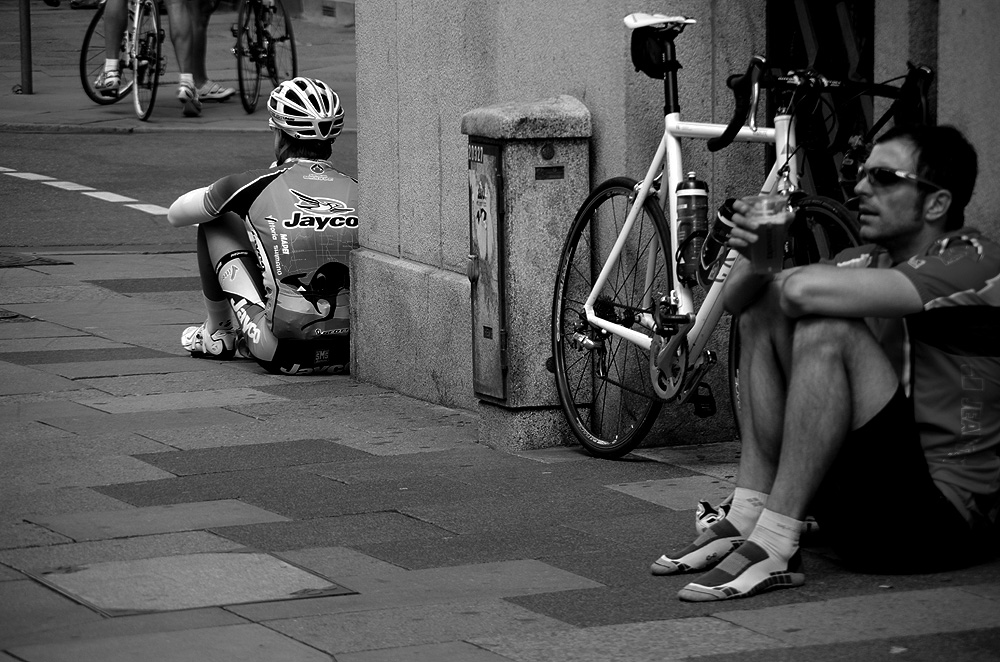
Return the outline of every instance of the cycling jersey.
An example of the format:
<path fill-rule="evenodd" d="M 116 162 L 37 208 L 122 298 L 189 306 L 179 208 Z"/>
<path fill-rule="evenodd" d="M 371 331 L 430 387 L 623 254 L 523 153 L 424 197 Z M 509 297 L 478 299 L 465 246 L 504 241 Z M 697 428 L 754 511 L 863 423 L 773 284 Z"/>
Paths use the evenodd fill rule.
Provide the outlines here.
<path fill-rule="evenodd" d="M 932 479 L 945 495 L 970 522 L 996 521 L 1000 495 L 1000 346 L 996 336 L 1000 325 L 1000 247 L 974 230 L 964 228 L 940 237 L 921 253 L 893 266 L 886 251 L 870 246 L 846 250 L 834 260 L 839 267 L 896 268 L 914 284 L 923 302 L 923 310 L 905 317 L 901 325 L 890 320 L 876 320 L 873 326 L 890 359 L 896 356 L 902 383 L 911 397 L 922 444 Z"/>
<path fill-rule="evenodd" d="M 357 181 L 337 171 L 327 160 L 290 159 L 281 165 L 224 177 L 209 187 L 205 194 L 205 210 L 214 217 L 232 211 L 244 220 L 263 275 L 266 319 L 269 328 L 277 339 L 308 340 L 331 336 L 346 335 L 349 331 L 349 288 L 348 259 L 350 251 L 358 246 Z"/>

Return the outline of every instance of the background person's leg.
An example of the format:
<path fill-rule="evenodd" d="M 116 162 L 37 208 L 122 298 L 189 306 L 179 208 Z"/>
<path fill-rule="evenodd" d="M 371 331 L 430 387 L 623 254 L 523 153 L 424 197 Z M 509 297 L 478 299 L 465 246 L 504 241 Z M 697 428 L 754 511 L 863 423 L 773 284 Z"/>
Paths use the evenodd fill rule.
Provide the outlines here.
<path fill-rule="evenodd" d="M 198 0 L 167 0 L 171 40 L 173 44 L 180 79 L 177 96 L 183 107 L 183 115 L 193 117 L 200 115 L 201 106 L 194 80 L 193 69 L 196 65 L 194 58 L 195 50 L 196 23 L 198 14 Z M 201 66 L 204 71 L 204 57 L 201 58 Z"/>

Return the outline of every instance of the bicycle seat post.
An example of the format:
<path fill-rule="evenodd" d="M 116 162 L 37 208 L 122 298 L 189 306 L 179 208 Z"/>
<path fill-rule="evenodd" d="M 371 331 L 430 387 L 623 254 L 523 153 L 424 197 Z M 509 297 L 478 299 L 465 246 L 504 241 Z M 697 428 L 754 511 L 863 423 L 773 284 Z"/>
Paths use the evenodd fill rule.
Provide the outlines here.
<path fill-rule="evenodd" d="M 663 46 L 664 93 L 664 115 L 679 112 L 679 88 L 677 78 L 677 71 L 682 67 L 676 57 L 676 50 L 674 39 L 682 30 L 670 27 L 662 30 Z"/>

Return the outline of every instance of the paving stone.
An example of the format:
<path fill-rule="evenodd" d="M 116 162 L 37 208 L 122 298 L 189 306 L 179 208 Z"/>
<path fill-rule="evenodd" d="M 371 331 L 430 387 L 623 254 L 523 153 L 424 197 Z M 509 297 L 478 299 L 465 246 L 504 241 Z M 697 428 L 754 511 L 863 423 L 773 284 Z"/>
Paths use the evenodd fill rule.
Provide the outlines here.
<path fill-rule="evenodd" d="M 736 441 L 689 446 L 654 448 L 645 448 L 637 450 L 632 454 L 677 466 L 686 468 L 696 472 L 706 474 L 723 480 L 734 481 L 738 468 L 740 452 L 740 443 Z"/>
<path fill-rule="evenodd" d="M 779 648 L 782 643 L 753 631 L 727 624 L 711 618 L 691 618 L 678 620 L 656 621 L 590 628 L 583 630 L 576 629 L 546 632 L 513 634 L 505 633 L 501 636 L 467 638 L 470 643 L 519 662 L 605 662 L 609 660 L 627 660 L 631 662 L 653 662 L 688 659 L 714 653 Z"/>
<path fill-rule="evenodd" d="M 4 292 L 4 305 L 45 303 L 47 304 L 84 301 L 93 302 L 99 302 L 108 299 L 109 293 L 96 287 L 84 285 L 69 285 L 63 284 L 52 286 L 25 286 L 13 288 Z"/>
<path fill-rule="evenodd" d="M 164 393 L 183 393 L 232 388 L 252 388 L 260 390 L 269 385 L 283 384 L 287 377 L 271 375 L 267 373 L 251 374 L 239 371 L 217 370 L 147 375 L 136 375 L 105 377 L 77 380 L 80 383 L 114 396 L 149 395 Z"/>
<path fill-rule="evenodd" d="M 0 405 L 0 421 L 9 422 L 39 421 L 44 418 L 82 416 L 106 416 L 105 413 L 79 403 L 65 400 L 19 403 Z"/>
<path fill-rule="evenodd" d="M 245 620 L 221 608 L 211 607 L 207 608 L 108 618 L 95 622 L 89 621 L 82 624 L 65 624 L 39 632 L 27 632 L 10 636 L 1 645 L 11 648 L 64 643 L 73 644 L 78 642 L 141 634 L 174 632 L 246 624 Z M 152 662 L 159 662 L 159 657 L 150 658 Z"/>
<path fill-rule="evenodd" d="M 59 429 L 80 434 L 94 434 L 102 432 L 155 431 L 167 428 L 181 428 L 188 429 L 202 426 L 206 424 L 223 425 L 228 422 L 237 423 L 247 422 L 247 417 L 221 408 L 200 408 L 196 409 L 181 409 L 163 412 L 145 412 L 109 415 L 102 417 L 81 416 L 65 417 L 45 417 L 42 422 Z"/>
<path fill-rule="evenodd" d="M 123 362 L 144 359 L 170 357 L 171 355 L 142 347 L 130 346 L 99 349 L 85 349 L 73 350 L 69 349 L 38 351 L 30 352 L 24 351 L 0 353 L 0 360 L 26 366 L 31 365 L 39 365 L 112 361 Z"/>
<path fill-rule="evenodd" d="M 963 586 L 962 589 L 969 592 L 982 597 L 1000 601 L 1000 583 L 994 583 L 992 584 L 987 584 L 968 586 Z"/>
<path fill-rule="evenodd" d="M 146 507 L 122 511 L 76 513 L 39 519 L 36 523 L 79 541 L 197 530 L 243 524 L 286 521 L 287 518 L 235 500 L 221 500 L 217 501 Z"/>
<path fill-rule="evenodd" d="M 138 459 L 180 476 L 211 473 L 218 473 L 270 467 L 287 467 L 327 462 L 343 462 L 367 456 L 366 454 L 323 439 L 303 439 L 291 441 L 243 446 L 169 452 L 137 455 Z"/>
<path fill-rule="evenodd" d="M 155 468 L 144 462 L 128 456 L 79 456 L 75 457 L 44 462 L 40 461 L 32 463 L 30 471 L 26 471 L 24 465 L 10 466 L 0 469 L 0 479 L 4 484 L 6 489 L 28 492 L 44 489 L 78 486 L 84 487 L 136 481 L 155 480 L 173 477 L 170 473 Z"/>
<path fill-rule="evenodd" d="M 215 390 L 181 392 L 152 395 L 79 399 L 76 401 L 98 410 L 115 414 L 160 411 L 170 411 L 178 409 L 217 408 L 239 405 L 250 405 L 263 402 L 272 402 L 283 398 L 257 390 L 248 388 L 228 388 Z"/>
<path fill-rule="evenodd" d="M 168 358 L 143 358 L 132 360 L 107 360 L 95 362 L 80 362 L 41 364 L 33 366 L 38 370 L 72 379 L 107 377 L 144 374 L 179 373 L 213 369 L 213 361 L 193 361 L 188 357 L 173 356 L 164 352 L 157 351 L 154 355 Z"/>
<path fill-rule="evenodd" d="M 0 441 L 0 450 L 6 458 L 6 468 L 23 466 L 28 470 L 32 470 L 27 465 L 43 465 L 52 463 L 52 458 L 58 458 L 63 462 L 75 458 L 100 457 L 118 455 L 130 455 L 174 450 L 168 446 L 133 433 L 125 432 L 101 434 L 77 435 L 47 426 L 42 427 L 55 433 L 44 437 L 18 436 Z"/>
<path fill-rule="evenodd" d="M 33 340 L 31 339 L 82 337 L 88 338 L 94 337 L 78 329 L 64 326 L 45 321 L 27 321 L 15 323 L 0 324 L 0 339 L 5 341 L 13 339 Z"/>
<path fill-rule="evenodd" d="M 24 367 L 7 362 L 0 362 L 0 374 L 4 374 L 4 379 L 0 381 L 0 395 L 22 394 L 55 391 L 69 391 L 83 388 L 69 379 L 33 368 Z"/>
<path fill-rule="evenodd" d="M 585 451 L 581 446 L 575 445 L 573 446 L 560 446 L 548 448 L 514 452 L 513 454 L 537 462 L 548 464 L 567 462 L 571 462 L 592 461 L 596 459 Z"/>
<path fill-rule="evenodd" d="M 258 469 L 212 474 L 202 474 L 145 482 L 97 487 L 101 493 L 137 506 L 152 506 L 201 501 L 207 502 L 223 499 L 238 499 L 276 513 L 301 519 L 357 512 L 355 503 L 344 503 L 348 492 L 344 485 L 294 468 L 280 467 Z"/>
<path fill-rule="evenodd" d="M 384 578 L 390 575 L 412 572 L 405 569 L 349 548 L 348 547 L 319 547 L 284 551 L 275 555 L 308 569 L 318 574 L 343 583 L 345 578 L 366 577 Z"/>
<path fill-rule="evenodd" d="M 268 622 L 268 626 L 297 640 L 337 655 L 347 652 L 371 650 L 427 644 L 488 636 L 505 633 L 517 638 L 541 631 L 547 632 L 570 627 L 559 622 L 501 601 L 463 601 L 309 617 Z"/>
<path fill-rule="evenodd" d="M 770 636 L 793 646 L 799 646 L 879 639 L 894 636 L 906 636 L 1000 627 L 1000 612 L 995 601 L 980 597 L 956 587 L 919 591 L 894 592 L 767 608 L 720 613 L 719 618 Z"/>
<path fill-rule="evenodd" d="M 459 641 L 444 643 L 402 647 L 350 653 L 338 653 L 336 662 L 509 662 L 510 658 L 502 657 L 467 643 Z"/>
<path fill-rule="evenodd" d="M 312 377 L 307 381 L 300 380 L 293 383 L 276 384 L 271 386 L 261 388 L 260 390 L 287 398 L 291 400 L 298 400 L 350 396 L 388 395 L 393 391 L 375 385 L 357 381 L 347 375 L 318 375 Z"/>
<path fill-rule="evenodd" d="M 278 660 L 301 662 L 331 662 L 330 656 L 259 625 L 246 624 L 162 633 L 154 633 L 105 638 L 96 640 L 39 645 L 13 648 L 10 652 L 26 662 L 134 662 L 138 660 L 154 660 L 158 662 L 229 662 L 236 659 L 242 662 L 274 662 Z"/>
<path fill-rule="evenodd" d="M 390 562 L 395 562 L 381 554 L 372 554 L 365 549 L 369 545 L 381 548 L 395 541 L 402 541 L 399 546 L 416 545 L 425 540 L 440 540 L 451 534 L 439 528 L 399 513 L 383 512 L 322 518 L 298 521 L 218 527 L 212 529 L 214 533 L 248 546 L 268 551 L 283 551 L 327 545 L 332 542 L 351 547 Z M 396 564 L 406 567 L 404 563 Z"/>
<path fill-rule="evenodd" d="M 11 568 L 4 565 L 0 565 L 0 582 L 16 580 L 24 580 L 25 576 L 21 573 Z"/>
<path fill-rule="evenodd" d="M 41 631 L 73 624 L 90 623 L 100 621 L 102 617 L 93 611 L 32 580 L 25 580 L 0 582 L 0 646 L 10 638 L 29 632 Z"/>
<path fill-rule="evenodd" d="M 121 561 L 113 561 L 61 568 L 48 572 L 32 573 L 33 577 L 111 616 L 187 609 L 309 597 L 341 595 L 350 591 L 328 580 L 298 568 L 267 554 L 246 552 L 242 553 L 205 553 Z"/>
<path fill-rule="evenodd" d="M 47 571 L 62 567 L 179 555 L 213 552 L 226 552 L 244 549 L 244 546 L 204 531 L 183 532 L 68 544 L 55 544 L 43 547 L 32 547 L 0 551 L 0 562 L 21 570 L 38 572 Z"/>
<path fill-rule="evenodd" d="M 697 476 L 643 481 L 639 482 L 607 485 L 607 488 L 674 510 L 688 510 L 696 508 L 699 500 L 706 500 L 713 504 L 717 504 L 732 493 L 736 483 L 707 476 Z"/>
<path fill-rule="evenodd" d="M 5 549 L 70 542 L 69 538 L 32 523 L 19 521 L 13 522 L 0 522 L 0 549 Z"/>
<path fill-rule="evenodd" d="M 511 531 L 494 531 L 464 535 L 407 540 L 402 538 L 388 541 L 360 541 L 343 543 L 365 553 L 406 568 L 415 569 L 513 560 L 529 558 L 541 558 L 569 553 L 605 550 L 609 549 L 608 542 L 580 532 L 561 527 L 549 527 L 540 529 L 523 529 Z"/>
<path fill-rule="evenodd" d="M 278 419 L 262 421 L 243 416 L 239 419 L 198 425 L 197 435 L 186 429 L 151 429 L 143 431 L 143 435 L 160 442 L 185 450 L 256 444 L 314 438 L 321 436 L 328 438 L 337 437 L 343 427 L 305 419 Z"/>
<path fill-rule="evenodd" d="M 467 426 L 458 427 L 450 426 L 427 426 L 408 429 L 384 429 L 380 430 L 370 429 L 352 431 L 353 424 L 346 424 L 338 431 L 339 443 L 376 455 L 388 456 L 449 450 L 462 445 L 476 442 L 478 434 L 475 427 Z"/>
<path fill-rule="evenodd" d="M 8 489 L 0 484 L 0 514 L 7 520 L 22 521 L 37 516 L 61 515 L 86 511 L 131 510 L 131 506 L 113 498 L 100 494 L 89 488 L 79 487 L 72 487 L 41 489 L 30 492 L 24 492 Z"/>
<path fill-rule="evenodd" d="M 129 278 L 113 279 L 91 280 L 87 282 L 112 291 L 125 294 L 153 292 L 190 291 L 201 292 L 201 281 L 199 276 L 182 277 Z"/>
<path fill-rule="evenodd" d="M 123 343 L 114 342 L 101 337 L 86 335 L 77 335 L 66 337 L 49 337 L 0 339 L 0 355 L 10 353 L 60 351 L 66 351 L 122 349 L 130 346 Z"/>

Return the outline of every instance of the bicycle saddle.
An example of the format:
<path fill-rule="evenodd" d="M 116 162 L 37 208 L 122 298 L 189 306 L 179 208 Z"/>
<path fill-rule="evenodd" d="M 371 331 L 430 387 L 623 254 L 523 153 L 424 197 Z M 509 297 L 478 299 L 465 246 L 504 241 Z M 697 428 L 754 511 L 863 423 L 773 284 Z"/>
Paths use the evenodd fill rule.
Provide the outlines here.
<path fill-rule="evenodd" d="M 693 24 L 697 22 L 696 20 L 687 18 L 682 16 L 667 16 L 663 14 L 650 14 L 642 12 L 638 12 L 630 14 L 624 18 L 625 25 L 630 29 L 635 29 L 648 26 L 654 26 L 665 27 L 669 25 L 680 25 Z"/>

